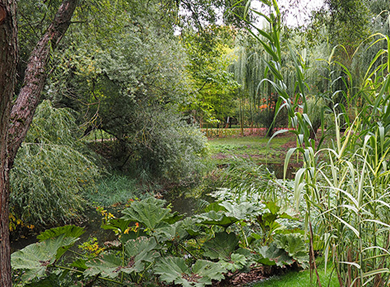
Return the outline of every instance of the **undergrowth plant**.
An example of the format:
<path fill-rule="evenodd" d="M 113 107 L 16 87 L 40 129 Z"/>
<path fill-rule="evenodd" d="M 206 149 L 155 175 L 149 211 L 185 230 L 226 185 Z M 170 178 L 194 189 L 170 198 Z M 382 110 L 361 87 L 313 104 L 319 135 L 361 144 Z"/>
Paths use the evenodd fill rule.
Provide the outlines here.
<path fill-rule="evenodd" d="M 305 79 L 306 68 L 305 53 L 298 54 L 290 48 L 290 54 L 295 64 L 296 72 L 295 95 L 288 95 L 286 82 L 280 70 L 283 65 L 281 57 L 280 19 L 281 15 L 276 1 L 261 1 L 272 8 L 269 16 L 256 12 L 270 24 L 270 30 L 266 31 L 253 27 L 258 33 L 250 31 L 261 44 L 270 57 L 266 64 L 272 77 L 264 80 L 270 83 L 279 96 L 278 109 L 287 109 L 290 121 L 297 140 L 297 147 L 290 150 L 286 155 L 285 170 L 293 154 L 298 153 L 303 156 L 303 166 L 296 174 L 293 190 L 297 209 L 304 202 L 305 230 L 310 243 L 309 255 L 311 268 L 316 271 L 314 254 L 322 247 L 322 251 L 326 258 L 332 258 L 340 286 L 384 286 L 388 284 L 390 272 L 389 241 L 390 230 L 389 219 L 388 159 L 389 145 L 390 110 L 388 109 L 390 96 L 389 57 L 390 41 L 389 36 L 377 33 L 365 40 L 369 48 L 380 43 L 386 43 L 387 49 L 381 48 L 372 59 L 362 81 L 358 81 L 347 67 L 333 58 L 334 50 L 346 48 L 342 46 L 335 47 L 327 62 L 330 75 L 335 67 L 342 70 L 346 77 L 337 78 L 344 84 L 344 88 L 333 93 L 329 98 L 332 109 L 325 109 L 321 117 L 322 133 L 317 144 L 310 134 L 315 130 L 308 114 L 307 93 L 308 88 Z M 333 114 L 334 129 L 328 126 L 325 133 L 324 124 L 325 112 Z M 323 148 L 325 134 L 329 135 L 328 146 Z M 359 103 L 359 112 L 351 113 L 351 109 Z M 317 284 L 321 286 L 320 278 L 316 272 Z M 341 97 L 343 101 L 333 102 Z M 361 83 L 360 87 L 354 84 Z"/>
<path fill-rule="evenodd" d="M 150 196 L 147 192 L 148 187 L 145 187 L 139 184 L 135 178 L 125 175 L 118 173 L 113 173 L 109 175 L 100 179 L 96 183 L 96 190 L 86 190 L 83 194 L 83 196 L 88 202 L 104 206 L 104 207 L 113 206 L 125 203 L 132 199 L 139 198 L 145 198 Z M 153 188 L 157 189 L 158 186 Z"/>
<path fill-rule="evenodd" d="M 117 240 L 106 242 L 104 247 L 98 246 L 94 240 L 81 244 L 82 253 L 75 253 L 62 260 L 63 256 L 78 239 L 83 232 L 82 227 L 66 226 L 47 230 L 38 237 L 40 241 L 12 254 L 12 265 L 14 272 L 15 286 L 43 286 L 56 277 L 58 286 L 65 282 L 73 282 L 73 286 L 81 286 L 97 284 L 105 286 L 156 286 L 161 283 L 185 286 L 200 286 L 211 285 L 213 280 L 220 281 L 252 266 L 261 265 L 270 266 L 274 268 L 290 266 L 307 266 L 307 245 L 301 233 L 282 220 L 297 221 L 296 215 L 288 213 L 272 202 L 249 201 L 237 201 L 228 191 L 222 196 L 218 196 L 218 201 L 207 206 L 203 213 L 186 218 L 167 207 L 165 201 L 153 198 L 133 202 L 122 211 L 123 217 L 117 218 L 112 215 L 104 217 L 102 228 L 115 233 Z"/>

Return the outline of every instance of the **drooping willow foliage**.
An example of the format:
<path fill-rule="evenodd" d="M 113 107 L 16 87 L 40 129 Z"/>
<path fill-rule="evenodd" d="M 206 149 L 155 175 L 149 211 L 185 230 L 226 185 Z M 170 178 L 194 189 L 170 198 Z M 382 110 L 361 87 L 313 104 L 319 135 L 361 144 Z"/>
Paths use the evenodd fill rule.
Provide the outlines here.
<path fill-rule="evenodd" d="M 334 46 L 325 25 L 318 30 L 318 43 L 308 43 L 309 39 L 305 38 L 305 34 L 295 33 L 283 28 L 280 33 L 281 46 L 281 65 L 277 70 L 282 75 L 286 91 L 293 98 L 298 92 L 296 84 L 297 79 L 293 60 L 291 56 L 289 47 L 303 47 L 297 50 L 298 55 L 305 64 L 304 71 L 306 94 L 317 98 L 326 99 L 327 105 L 331 108 L 335 107 L 341 111 L 341 103 L 345 108 L 344 112 L 349 114 L 349 118 L 354 119 L 365 98 L 359 92 L 366 79 L 365 71 L 379 73 L 378 68 L 386 62 L 387 57 L 384 52 L 387 48 L 384 40 L 377 42 L 384 35 L 388 35 L 390 31 L 389 15 L 387 10 L 380 11 L 380 7 L 387 6 L 378 2 L 376 9 L 370 8 L 374 16 L 370 22 L 369 30 L 375 35 L 355 46 L 340 43 Z M 239 93 L 240 115 L 250 122 L 256 121 L 262 125 L 269 127 L 273 121 L 261 117 L 256 119 L 256 113 L 269 111 L 273 99 L 272 94 L 272 88 L 269 82 L 274 80 L 272 73 L 268 69 L 266 62 L 270 60 L 264 49 L 260 44 L 247 39 L 245 33 L 238 37 L 236 52 L 238 58 L 231 68 L 237 81 L 241 86 Z M 376 61 L 370 68 L 371 61 L 381 49 L 383 52 L 380 61 Z M 267 104 L 267 110 L 258 109 L 263 104 Z M 267 40 L 261 35 L 257 35 L 258 39 Z M 270 30 L 268 27 L 264 27 L 264 31 Z M 274 114 L 270 113 L 268 117 L 272 118 Z"/>
<path fill-rule="evenodd" d="M 81 193 L 86 189 L 92 189 L 99 174 L 97 166 L 78 138 L 80 131 L 75 123 L 75 119 L 70 111 L 66 109 L 55 109 L 49 101 L 44 101 L 37 109 L 36 114 L 26 138 L 17 155 L 14 167 L 11 172 L 11 195 L 10 206 L 13 222 L 13 229 L 22 226 L 45 226 L 69 222 L 79 217 L 86 204 Z"/>
<path fill-rule="evenodd" d="M 249 38 L 243 35 L 244 39 L 238 39 L 235 52 L 237 56 L 236 61 L 231 66 L 231 70 L 234 74 L 236 80 L 240 85 L 239 93 L 240 97 L 240 118 L 245 117 L 248 122 L 255 123 L 265 127 L 270 130 L 279 123 L 286 126 L 287 122 L 274 121 L 275 113 L 275 106 L 278 96 L 272 89 L 269 80 L 273 79 L 267 64 L 269 57 L 263 47 Z M 281 73 L 286 80 L 289 93 L 294 95 L 294 84 L 296 80 L 292 60 L 288 52 L 287 43 L 283 54 L 283 65 L 281 68 Z"/>

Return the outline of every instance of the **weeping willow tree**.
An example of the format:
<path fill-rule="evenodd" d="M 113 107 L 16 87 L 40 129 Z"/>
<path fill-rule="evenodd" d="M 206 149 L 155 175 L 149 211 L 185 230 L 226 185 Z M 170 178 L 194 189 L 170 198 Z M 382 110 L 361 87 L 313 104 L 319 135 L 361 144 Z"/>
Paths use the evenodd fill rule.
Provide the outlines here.
<path fill-rule="evenodd" d="M 315 12 L 311 25 L 307 30 L 310 49 L 310 68 L 308 72 L 309 79 L 308 83 L 313 86 L 313 92 L 328 99 L 329 106 L 336 106 L 341 109 L 340 103 L 346 108 L 342 112 L 347 113 L 350 119 L 354 119 L 362 104 L 363 100 L 359 91 L 367 75 L 366 71 L 375 72 L 378 67 L 382 67 L 387 58 L 385 51 L 387 47 L 381 35 L 390 35 L 389 17 L 390 3 L 385 0 L 375 0 L 371 1 L 353 0 L 344 1 L 332 0 L 327 0 L 328 8 Z M 382 49 L 382 54 L 373 65 L 372 60 Z"/>
<path fill-rule="evenodd" d="M 244 117 L 249 122 L 251 126 L 255 123 L 267 128 L 266 136 L 272 136 L 274 127 L 285 125 L 288 123 L 283 121 L 283 117 L 279 117 L 275 118 L 276 113 L 275 109 L 275 105 L 278 99 L 278 95 L 273 92 L 269 80 L 272 80 L 272 76 L 269 72 L 266 62 L 269 56 L 264 50 L 262 46 L 255 42 L 253 43 L 249 38 L 245 38 L 238 41 L 235 52 L 237 57 L 236 61 L 232 64 L 231 69 L 235 76 L 236 81 L 240 84 L 239 95 L 239 104 L 241 129 L 243 129 Z M 291 89 L 290 94 L 294 93 L 295 74 L 291 60 L 288 54 L 284 53 L 284 65 L 281 69 L 283 76 L 289 84 L 287 88 Z"/>
<path fill-rule="evenodd" d="M 389 11 L 382 11 L 377 15 L 373 18 L 371 30 L 373 31 L 373 35 L 365 39 L 358 48 L 355 56 L 352 61 L 352 70 L 358 79 L 359 87 L 364 80 L 366 73 L 362 73 L 359 71 L 367 71 L 374 72 L 386 62 L 388 57 L 384 50 L 388 49 L 387 44 L 383 39 L 382 35 L 390 35 L 390 15 Z M 371 65 L 371 60 L 379 53 L 381 54 L 377 61 Z M 390 4 L 388 4 L 388 9 L 390 9 Z"/>
<path fill-rule="evenodd" d="M 341 112 L 348 114 L 347 120 L 353 120 L 359 112 L 364 100 L 361 93 L 358 93 L 369 74 L 374 75 L 381 72 L 379 69 L 387 60 L 387 44 L 383 39 L 382 35 L 389 35 L 390 31 L 389 12 L 384 10 L 378 14 L 374 14 L 368 30 L 372 31 L 372 35 L 368 37 L 360 37 L 359 41 L 352 53 L 351 48 L 342 42 L 336 45 L 332 45 L 328 32 L 324 26 L 320 32 L 321 36 L 317 38 L 327 39 L 312 46 L 308 57 L 310 66 L 307 72 L 308 77 L 307 81 L 311 87 L 311 93 L 317 96 L 327 100 L 329 107 L 335 107 Z M 378 54 L 378 61 L 371 62 Z"/>
<path fill-rule="evenodd" d="M 10 224 L 11 230 L 23 227 L 32 228 L 65 223 L 78 218 L 86 205 L 85 201 L 82 196 L 83 191 L 89 188 L 94 188 L 94 181 L 99 173 L 98 167 L 94 162 L 82 143 L 77 139 L 81 131 L 75 123 L 75 119 L 70 111 L 64 108 L 58 109 L 54 108 L 49 101 L 45 101 L 38 106 L 33 122 L 25 140 L 17 154 L 14 167 L 11 172 L 11 196 L 10 200 L 11 220 Z"/>

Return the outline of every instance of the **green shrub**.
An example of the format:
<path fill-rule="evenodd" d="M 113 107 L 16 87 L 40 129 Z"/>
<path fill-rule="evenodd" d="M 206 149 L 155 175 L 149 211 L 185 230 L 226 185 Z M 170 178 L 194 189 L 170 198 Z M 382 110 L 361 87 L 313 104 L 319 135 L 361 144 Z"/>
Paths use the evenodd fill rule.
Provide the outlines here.
<path fill-rule="evenodd" d="M 154 179 L 162 179 L 173 182 L 183 182 L 194 181 L 203 169 L 202 156 L 206 154 L 207 150 L 207 140 L 201 132 L 199 128 L 189 125 L 182 120 L 179 115 L 171 111 L 162 111 L 157 114 L 147 116 L 140 127 L 141 131 L 137 131 L 134 135 L 127 138 L 128 148 L 127 152 L 133 155 L 128 168 L 135 170 L 140 176 L 150 181 Z"/>

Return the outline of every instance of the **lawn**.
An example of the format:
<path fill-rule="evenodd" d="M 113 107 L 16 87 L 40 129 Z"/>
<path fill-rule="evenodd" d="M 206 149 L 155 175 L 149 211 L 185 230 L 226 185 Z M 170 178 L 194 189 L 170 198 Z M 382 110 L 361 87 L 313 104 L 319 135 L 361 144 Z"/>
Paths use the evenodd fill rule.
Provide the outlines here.
<path fill-rule="evenodd" d="M 318 286 L 316 282 L 317 277 L 314 272 L 312 280 L 310 278 L 310 270 L 304 270 L 299 272 L 293 271 L 287 273 L 283 275 L 278 276 L 274 276 L 264 281 L 250 285 L 253 287 L 301 287 Z M 327 272 L 325 273 L 324 263 L 317 267 L 320 278 L 321 286 L 332 287 L 340 287 L 336 274 L 332 273 L 332 267 L 330 266 L 327 267 Z M 315 261 L 321 261 L 321 257 L 320 260 Z"/>
<path fill-rule="evenodd" d="M 209 145 L 211 156 L 217 164 L 227 164 L 233 156 L 239 157 L 252 158 L 255 162 L 262 163 L 283 163 L 286 154 L 289 148 L 295 145 L 295 137 L 292 135 L 286 135 L 274 137 L 270 143 L 269 138 L 260 136 L 230 137 L 209 139 Z"/>

